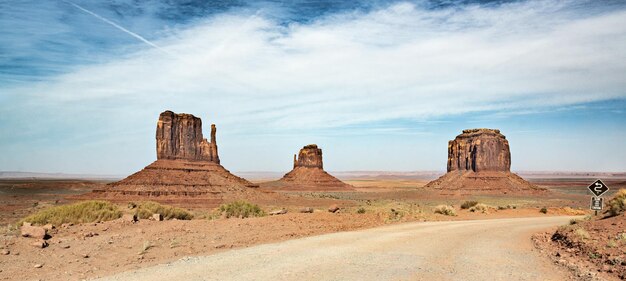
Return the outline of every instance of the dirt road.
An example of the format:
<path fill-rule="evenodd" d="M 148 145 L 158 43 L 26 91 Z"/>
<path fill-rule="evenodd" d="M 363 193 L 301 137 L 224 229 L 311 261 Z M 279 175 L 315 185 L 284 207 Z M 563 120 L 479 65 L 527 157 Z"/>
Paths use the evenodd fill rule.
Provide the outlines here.
<path fill-rule="evenodd" d="M 551 227 L 565 224 L 573 217 L 536 217 L 528 218 L 441 222 L 407 223 L 364 230 L 323 235 L 230 251 L 208 256 L 184 258 L 178 261 L 111 276 L 100 280 L 564 280 L 569 279 L 566 272 L 552 264 L 533 249 L 530 240 L 531 234 Z"/>

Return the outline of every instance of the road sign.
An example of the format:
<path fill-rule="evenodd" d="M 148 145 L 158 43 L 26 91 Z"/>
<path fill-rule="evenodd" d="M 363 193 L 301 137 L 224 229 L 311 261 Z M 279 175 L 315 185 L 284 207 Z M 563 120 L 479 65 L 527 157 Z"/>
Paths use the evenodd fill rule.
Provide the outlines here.
<path fill-rule="evenodd" d="M 601 180 L 597 180 L 589 186 L 588 187 L 589 190 L 597 197 L 601 196 L 609 190 L 608 186 L 606 186 Z"/>
<path fill-rule="evenodd" d="M 591 199 L 591 203 L 590 208 L 591 210 L 595 210 L 597 211 L 602 210 L 603 206 L 603 198 L 599 197 L 592 197 Z"/>

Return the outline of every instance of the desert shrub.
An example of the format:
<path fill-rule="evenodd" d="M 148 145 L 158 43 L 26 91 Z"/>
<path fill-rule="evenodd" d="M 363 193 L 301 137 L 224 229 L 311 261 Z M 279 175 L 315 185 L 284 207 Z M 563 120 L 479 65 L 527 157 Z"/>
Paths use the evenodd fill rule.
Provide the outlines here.
<path fill-rule="evenodd" d="M 387 221 L 391 222 L 396 221 L 397 221 L 403 218 L 405 214 L 405 212 L 400 211 L 393 208 L 391 208 L 388 215 Z"/>
<path fill-rule="evenodd" d="M 582 240 L 585 240 L 590 239 L 590 235 L 586 230 L 581 228 L 577 228 L 574 232 L 577 237 Z"/>
<path fill-rule="evenodd" d="M 478 204 L 480 204 L 476 201 L 465 201 L 465 202 L 461 204 L 461 209 L 468 209 L 477 205 Z"/>
<path fill-rule="evenodd" d="M 222 214 L 228 218 L 233 217 L 245 218 L 252 217 L 257 217 L 264 216 L 265 214 L 258 205 L 254 204 L 241 200 L 240 201 L 236 201 L 226 204 L 221 205 L 219 209 Z"/>
<path fill-rule="evenodd" d="M 367 211 L 362 207 L 360 207 L 357 211 L 358 214 L 363 214 Z"/>
<path fill-rule="evenodd" d="M 162 205 L 156 202 L 148 201 L 142 201 L 144 202 L 133 203 L 135 207 L 135 215 L 140 219 L 146 219 L 150 218 L 154 214 L 161 214 L 163 217 L 163 219 L 172 219 L 189 220 L 193 218 L 193 215 L 189 212 L 183 209 L 171 206 L 166 205 Z M 131 206 L 129 203 L 129 207 Z"/>
<path fill-rule="evenodd" d="M 117 205 L 107 201 L 97 201 L 86 201 L 68 205 L 56 206 L 42 210 L 23 219 L 20 223 L 27 222 L 38 225 L 43 225 L 48 224 L 59 225 L 65 223 L 83 223 L 105 221 L 116 219 L 122 217 L 122 212 L 119 210 Z"/>
<path fill-rule="evenodd" d="M 608 203 L 608 212 L 610 216 L 616 216 L 626 211 L 626 189 L 620 189 L 615 195 Z"/>
<path fill-rule="evenodd" d="M 487 205 L 480 203 L 473 206 L 470 208 L 469 209 L 470 212 L 479 212 L 486 213 L 488 212 L 490 207 Z"/>
<path fill-rule="evenodd" d="M 454 208 L 454 207 L 447 205 L 439 205 L 434 208 L 434 212 L 436 213 L 445 215 L 450 216 L 456 216 L 456 211 Z"/>
<path fill-rule="evenodd" d="M 607 243 L 607 247 L 610 248 L 614 248 L 618 246 L 617 242 L 613 240 L 609 240 Z"/>
<path fill-rule="evenodd" d="M 542 207 L 540 210 L 541 213 L 546 214 L 547 214 L 548 211 L 546 207 Z"/>

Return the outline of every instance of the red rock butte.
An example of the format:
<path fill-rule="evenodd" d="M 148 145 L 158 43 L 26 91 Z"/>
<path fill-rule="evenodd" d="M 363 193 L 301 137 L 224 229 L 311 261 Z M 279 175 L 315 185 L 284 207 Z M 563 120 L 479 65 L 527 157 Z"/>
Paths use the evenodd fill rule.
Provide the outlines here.
<path fill-rule="evenodd" d="M 257 197 L 262 193 L 254 189 L 257 185 L 234 175 L 220 165 L 216 140 L 216 126 L 211 124 L 211 137 L 210 142 L 203 137 L 201 119 L 190 114 L 177 114 L 171 111 L 166 111 L 160 114 L 156 130 L 156 148 L 157 160 L 140 171 L 135 173 L 120 181 L 109 184 L 103 189 L 93 190 L 93 197 L 104 197 L 108 199 L 127 198 L 149 199 L 159 201 L 168 201 L 183 198 L 190 201 L 193 197 L 218 204 L 227 199 L 248 199 L 252 197 Z"/>
<path fill-rule="evenodd" d="M 298 155 L 294 155 L 293 164 L 293 169 L 282 177 L 280 180 L 263 184 L 263 187 L 280 190 L 315 191 L 348 191 L 353 190 L 352 186 L 341 181 L 323 170 L 322 150 L 315 144 L 305 145 L 299 152 Z"/>
<path fill-rule="evenodd" d="M 453 140 L 449 141 L 448 148 L 447 173 L 439 178 L 429 183 L 424 187 L 445 190 L 472 191 L 482 191 L 500 193 L 534 191 L 544 190 L 535 186 L 515 174 L 510 172 L 511 158 L 509 143 L 505 136 L 496 129 L 486 129 L 482 128 L 465 130 Z"/>

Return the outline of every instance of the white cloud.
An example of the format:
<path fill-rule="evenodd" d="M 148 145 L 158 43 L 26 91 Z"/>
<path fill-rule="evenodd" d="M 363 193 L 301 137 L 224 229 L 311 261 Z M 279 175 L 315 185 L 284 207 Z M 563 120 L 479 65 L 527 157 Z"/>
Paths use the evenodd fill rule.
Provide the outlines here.
<path fill-rule="evenodd" d="M 266 130 L 285 133 L 306 128 L 338 128 L 348 125 L 399 119 L 425 120 L 444 116 L 484 111 L 506 111 L 565 106 L 595 101 L 626 97 L 626 10 L 589 13 L 575 9 L 575 1 L 530 1 L 492 7 L 472 6 L 451 9 L 427 10 L 406 2 L 367 13 L 354 12 L 321 18 L 312 23 L 280 25 L 264 17 L 263 11 L 253 15 L 233 13 L 219 15 L 184 30 L 170 30 L 171 34 L 154 42 L 175 56 L 169 56 L 155 49 L 147 49 L 103 64 L 79 67 L 76 71 L 36 85 L 10 90 L 13 108 L 0 104 L 2 112 L 39 119 L 32 128 L 61 126 L 87 118 L 96 118 L 87 127 L 97 124 L 116 126 L 97 130 L 129 132 L 146 125 L 133 120 L 128 114 L 154 119 L 155 113 L 167 109 L 195 114 L 234 132 L 245 132 L 251 136 Z"/>

